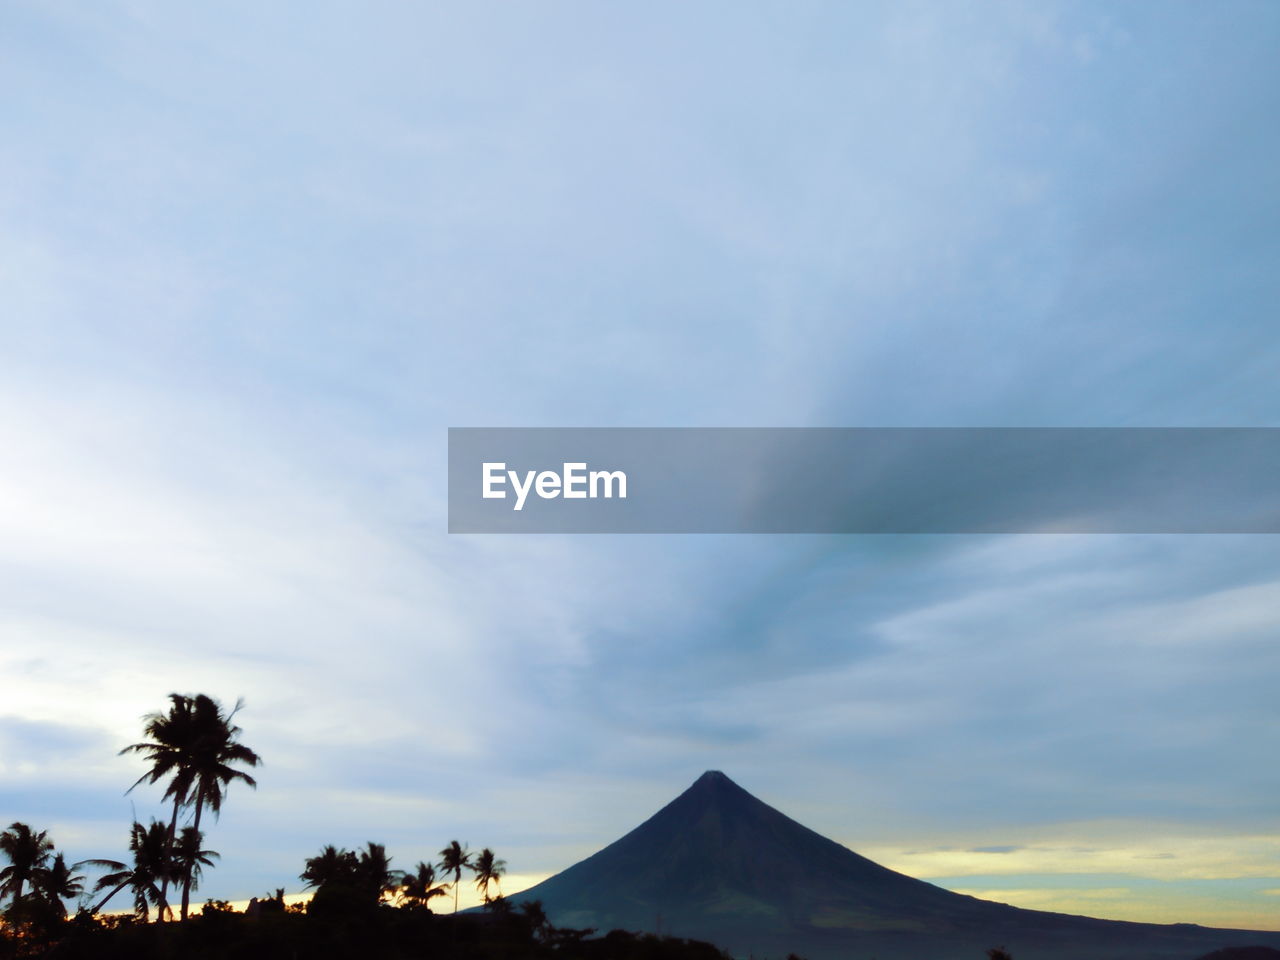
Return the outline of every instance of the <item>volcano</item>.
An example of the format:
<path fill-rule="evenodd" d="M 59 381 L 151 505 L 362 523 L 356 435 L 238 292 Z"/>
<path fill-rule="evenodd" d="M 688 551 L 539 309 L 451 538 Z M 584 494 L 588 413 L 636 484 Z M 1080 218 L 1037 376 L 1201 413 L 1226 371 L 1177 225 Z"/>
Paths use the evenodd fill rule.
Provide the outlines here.
<path fill-rule="evenodd" d="M 1189 960 L 1214 949 L 1255 944 L 1280 947 L 1280 932 L 1218 930 L 1190 924 L 1159 925 L 1112 921 L 1022 909 L 955 893 L 888 869 L 807 828 L 749 794 L 721 772 L 709 771 L 653 817 L 601 851 L 510 899 L 516 903 L 538 899 L 555 925 L 654 932 L 711 941 L 738 957 L 785 957 L 792 952 L 814 960 L 981 960 L 990 946 L 1003 946 L 1018 960 Z"/>

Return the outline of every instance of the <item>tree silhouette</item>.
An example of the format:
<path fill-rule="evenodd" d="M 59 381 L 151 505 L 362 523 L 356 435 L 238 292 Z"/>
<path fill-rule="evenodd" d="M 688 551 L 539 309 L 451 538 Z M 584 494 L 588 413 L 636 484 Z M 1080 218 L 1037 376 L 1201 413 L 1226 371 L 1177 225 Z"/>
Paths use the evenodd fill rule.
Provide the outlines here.
<path fill-rule="evenodd" d="M 241 730 L 232 720 L 244 703 L 240 700 L 229 714 L 225 714 L 217 701 L 203 693 L 194 696 L 171 693 L 169 712 L 148 714 L 144 719 L 144 734 L 148 739 L 124 748 L 121 753 L 140 753 L 149 761 L 150 769 L 131 786 L 130 791 L 143 782 L 154 783 L 170 778 L 163 798 L 173 801 L 173 809 L 166 835 L 165 854 L 170 857 L 176 840 L 179 811 L 184 807 L 194 805 L 193 827 L 199 832 L 203 812 L 206 806 L 217 816 L 230 783 L 237 780 L 255 788 L 256 781 L 232 764 L 256 767 L 261 762 L 258 754 L 237 741 Z M 183 890 L 180 916 L 185 919 L 188 914 L 192 877 L 179 872 L 173 879 L 182 881 Z M 167 910 L 168 873 L 160 882 L 160 896 Z"/>
<path fill-rule="evenodd" d="M 173 802 L 172 813 L 166 834 L 164 850 L 166 860 L 171 856 L 180 809 L 187 803 L 192 779 L 191 758 L 196 736 L 194 698 L 171 692 L 169 710 L 165 713 L 152 713 L 145 716 L 143 730 L 146 740 L 124 747 L 119 754 L 134 753 L 143 754 L 151 768 L 129 787 L 128 793 L 144 782 L 154 784 L 167 777 L 171 778 L 162 797 Z M 169 872 L 165 871 L 160 883 L 161 918 L 166 907 Z"/>
<path fill-rule="evenodd" d="M 59 852 L 54 857 L 49 866 L 38 870 L 32 879 L 33 889 L 52 907 L 59 917 L 65 917 L 67 913 L 64 901 L 77 899 L 83 892 L 83 876 L 74 873 L 83 864 L 77 863 L 68 866 L 63 853 Z"/>
<path fill-rule="evenodd" d="M 317 888 L 327 885 L 349 885 L 354 883 L 359 866 L 357 856 L 350 851 L 327 844 L 318 856 L 306 859 L 304 870 L 299 876 L 307 888 Z"/>
<path fill-rule="evenodd" d="M 501 875 L 505 872 L 506 864 L 504 860 L 497 859 L 493 851 L 486 847 L 476 857 L 470 866 L 476 876 L 476 886 L 481 891 L 483 903 L 490 903 L 489 890 L 490 883 L 498 887 L 500 896 L 500 887 L 499 882 Z"/>
<path fill-rule="evenodd" d="M 220 855 L 217 851 L 202 849 L 203 834 L 193 826 L 187 826 L 182 829 L 172 847 L 172 857 L 175 873 L 190 884 L 190 889 L 197 889 L 205 866 L 213 867 L 213 859 L 220 859 Z"/>
<path fill-rule="evenodd" d="M 447 894 L 447 885 L 436 885 L 437 878 L 434 867 L 430 864 L 420 861 L 414 871 L 405 875 L 400 890 L 401 895 L 408 901 L 430 910 L 429 900 Z"/>
<path fill-rule="evenodd" d="M 403 873 L 390 868 L 391 858 L 387 856 L 385 846 L 369 841 L 365 850 L 360 853 L 357 865 L 356 876 L 358 885 L 379 901 L 386 895 L 393 894 L 399 889 L 403 881 Z"/>
<path fill-rule="evenodd" d="M 256 789 L 256 780 L 248 774 L 235 768 L 234 763 L 256 768 L 261 762 L 260 756 L 238 741 L 242 729 L 233 723 L 233 718 L 244 705 L 240 699 L 231 713 L 224 714 L 220 705 L 210 697 L 200 694 L 193 701 L 195 735 L 186 769 L 190 778 L 189 802 L 194 802 L 195 810 L 192 826 L 199 833 L 202 813 L 206 805 L 218 817 L 230 783 L 238 781 Z M 193 876 L 185 872 L 182 876 L 183 889 L 180 918 L 187 919 Z"/>
<path fill-rule="evenodd" d="M 453 875 L 452 884 L 455 896 L 454 914 L 458 912 L 458 889 L 463 869 L 470 868 L 471 864 L 470 854 L 465 846 L 454 840 L 445 848 L 440 853 L 441 858 L 439 868 L 445 876 Z"/>
<path fill-rule="evenodd" d="M 121 862 L 109 860 L 93 860 L 84 862 L 114 871 L 99 879 L 95 885 L 95 893 L 110 888 L 109 893 L 92 909 L 92 913 L 99 913 L 118 892 L 128 885 L 133 890 L 135 913 L 144 920 L 149 914 L 149 906 L 154 905 L 161 911 L 165 905 L 162 889 L 165 879 L 175 879 L 176 873 L 170 854 L 167 829 L 164 823 L 153 820 L 147 828 L 135 821 L 132 826 L 129 845 L 134 861 L 132 868 Z"/>
<path fill-rule="evenodd" d="M 24 895 L 24 887 L 34 879 L 45 866 L 54 847 L 45 831 L 36 831 L 25 823 L 15 822 L 0 835 L 0 851 L 9 861 L 9 865 L 0 871 L 0 898 L 11 896 L 15 905 L 21 901 Z"/>

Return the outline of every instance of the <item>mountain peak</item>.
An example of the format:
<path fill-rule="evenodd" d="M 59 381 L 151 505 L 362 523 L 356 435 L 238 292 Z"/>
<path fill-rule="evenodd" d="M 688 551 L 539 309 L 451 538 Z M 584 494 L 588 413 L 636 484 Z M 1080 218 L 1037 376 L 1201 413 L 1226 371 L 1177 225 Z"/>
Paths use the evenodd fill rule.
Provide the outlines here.
<path fill-rule="evenodd" d="M 738 785 L 722 772 L 718 770 L 708 770 L 701 775 L 691 786 L 691 788 L 706 787 L 718 787 L 729 786 L 737 789 L 741 789 Z"/>
<path fill-rule="evenodd" d="M 701 775 L 679 796 L 658 814 L 657 818 L 680 820 L 687 826 L 696 818 L 695 810 L 718 809 L 727 812 L 733 810 L 742 811 L 753 807 L 768 808 L 760 801 L 719 770 L 708 770 Z"/>

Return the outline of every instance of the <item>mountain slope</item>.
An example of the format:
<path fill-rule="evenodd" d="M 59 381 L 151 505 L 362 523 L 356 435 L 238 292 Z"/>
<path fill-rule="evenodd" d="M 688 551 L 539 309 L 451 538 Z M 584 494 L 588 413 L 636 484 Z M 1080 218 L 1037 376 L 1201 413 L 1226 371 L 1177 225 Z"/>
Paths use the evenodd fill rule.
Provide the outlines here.
<path fill-rule="evenodd" d="M 1018 960 L 1073 957 L 1164 958 L 1187 960 L 1217 947 L 1250 943 L 1280 944 L 1280 934 L 1212 930 L 1184 924 L 1169 926 L 1125 923 L 1025 910 L 961 895 L 891 871 L 814 832 L 753 797 L 719 771 L 710 771 L 646 822 L 600 852 L 512 898 L 513 902 L 538 899 L 558 925 L 657 931 L 712 940 L 739 955 L 784 955 L 793 951 L 810 957 L 981 958 L 986 947 L 1004 943 Z"/>

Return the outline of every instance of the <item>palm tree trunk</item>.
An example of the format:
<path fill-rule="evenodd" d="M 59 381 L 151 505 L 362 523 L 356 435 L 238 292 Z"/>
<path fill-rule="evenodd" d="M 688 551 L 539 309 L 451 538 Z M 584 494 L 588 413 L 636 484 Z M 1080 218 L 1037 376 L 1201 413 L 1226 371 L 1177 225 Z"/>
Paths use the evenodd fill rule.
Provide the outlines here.
<path fill-rule="evenodd" d="M 107 902 L 111 899 L 121 890 L 130 883 L 131 878 L 125 880 L 116 887 L 92 909 L 91 914 L 97 914 L 103 909 Z"/>
<path fill-rule="evenodd" d="M 458 935 L 457 924 L 458 900 L 458 885 L 460 881 L 461 871 L 459 867 L 455 872 L 454 890 L 455 894 L 455 906 L 450 923 L 452 940 L 456 943 Z"/>
<path fill-rule="evenodd" d="M 166 839 L 165 854 L 166 862 L 171 861 L 174 841 L 176 833 L 176 826 L 182 797 L 175 794 L 173 812 Z M 160 895 L 157 907 L 157 922 L 163 922 L 165 912 L 168 908 L 167 900 L 168 876 L 167 869 L 161 879 Z M 173 911 L 169 910 L 171 917 Z"/>
<path fill-rule="evenodd" d="M 188 864 L 184 872 L 180 917 L 183 922 L 188 916 L 193 864 Z M 203 796 L 197 798 L 196 810 L 193 824 L 198 838 L 200 827 L 203 803 Z M 198 844 L 196 849 L 200 850 Z"/>

